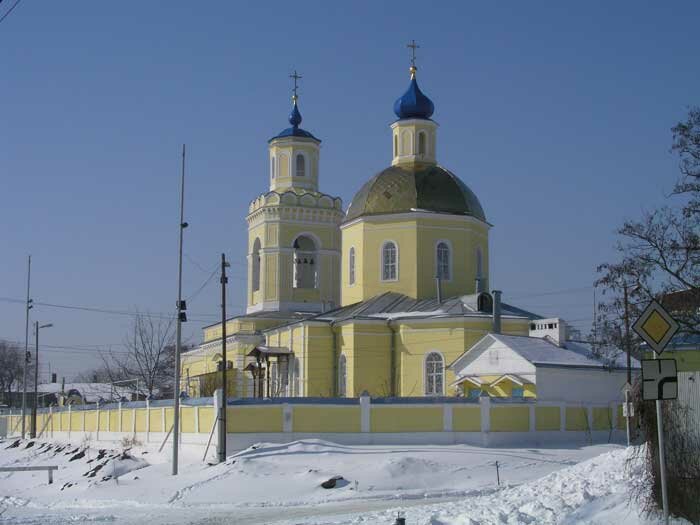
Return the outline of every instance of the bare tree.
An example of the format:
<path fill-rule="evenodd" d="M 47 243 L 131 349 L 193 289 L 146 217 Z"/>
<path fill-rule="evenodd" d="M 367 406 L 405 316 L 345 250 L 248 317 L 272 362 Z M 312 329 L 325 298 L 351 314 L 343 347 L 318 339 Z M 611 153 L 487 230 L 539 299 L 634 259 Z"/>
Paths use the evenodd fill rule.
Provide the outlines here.
<path fill-rule="evenodd" d="M 9 400 L 13 387 L 17 392 L 22 385 L 23 371 L 23 352 L 16 344 L 6 341 L 0 341 L 0 393 Z"/>
<path fill-rule="evenodd" d="M 604 341 L 621 342 L 623 333 L 621 326 L 624 319 L 623 286 L 627 283 L 630 316 L 633 320 L 651 299 L 670 298 L 673 292 L 684 291 L 686 307 L 700 299 L 700 108 L 691 108 L 686 120 L 672 128 L 673 140 L 671 150 L 679 155 L 681 176 L 674 185 L 670 205 L 645 213 L 641 220 L 626 221 L 618 231 L 620 238 L 616 248 L 619 255 L 619 262 L 602 264 L 597 269 L 602 275 L 597 284 L 601 286 L 608 300 L 601 304 L 600 315 L 597 320 L 597 329 Z M 700 311 L 696 308 L 685 307 L 675 304 L 670 306 L 684 334 L 700 335 Z"/>
<path fill-rule="evenodd" d="M 126 354 L 110 351 L 103 357 L 104 365 L 104 370 L 112 382 L 132 379 L 137 382 L 141 394 L 149 396 L 161 395 L 173 389 L 175 362 L 174 331 L 174 318 L 166 319 L 156 317 L 143 313 L 137 313 L 134 319 L 132 327 L 125 340 Z"/>

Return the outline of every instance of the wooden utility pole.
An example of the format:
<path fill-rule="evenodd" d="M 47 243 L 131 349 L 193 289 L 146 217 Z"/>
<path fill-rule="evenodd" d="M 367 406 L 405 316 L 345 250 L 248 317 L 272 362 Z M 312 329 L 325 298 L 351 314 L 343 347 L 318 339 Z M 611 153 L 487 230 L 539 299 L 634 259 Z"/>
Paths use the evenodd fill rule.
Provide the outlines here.
<path fill-rule="evenodd" d="M 228 281 L 226 274 L 226 268 L 231 265 L 226 261 L 225 254 L 221 253 L 221 274 L 220 281 L 221 285 L 222 343 L 221 383 L 222 393 L 222 400 L 218 415 L 219 423 L 219 439 L 218 458 L 220 463 L 226 461 L 226 442 L 227 428 L 226 421 L 227 399 L 227 358 L 226 345 L 227 341 L 226 324 L 226 285 Z"/>

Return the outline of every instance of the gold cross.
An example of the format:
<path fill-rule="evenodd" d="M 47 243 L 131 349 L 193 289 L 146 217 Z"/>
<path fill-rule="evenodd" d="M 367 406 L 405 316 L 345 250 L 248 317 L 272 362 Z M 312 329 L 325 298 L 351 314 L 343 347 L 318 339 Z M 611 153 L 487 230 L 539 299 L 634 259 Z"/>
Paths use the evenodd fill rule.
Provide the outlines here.
<path fill-rule="evenodd" d="M 416 49 L 421 47 L 417 44 L 416 44 L 415 40 L 412 40 L 411 43 L 407 44 L 407 47 L 411 49 L 411 64 L 414 69 L 415 67 L 416 53 Z"/>
<path fill-rule="evenodd" d="M 302 76 L 298 74 L 296 70 L 294 70 L 294 73 L 288 76 L 294 80 L 293 95 L 296 100 L 297 95 L 297 91 L 298 87 L 297 80 L 302 78 Z"/>

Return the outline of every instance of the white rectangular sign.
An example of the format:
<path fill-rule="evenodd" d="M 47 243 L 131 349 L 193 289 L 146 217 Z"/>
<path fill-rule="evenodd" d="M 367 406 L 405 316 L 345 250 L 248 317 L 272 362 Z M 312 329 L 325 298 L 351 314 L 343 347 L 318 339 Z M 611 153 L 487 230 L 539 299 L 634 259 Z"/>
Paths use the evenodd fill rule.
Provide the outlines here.
<path fill-rule="evenodd" d="M 675 359 L 645 359 L 641 361 L 642 367 L 643 391 L 643 400 L 659 400 L 676 399 L 678 394 L 677 368 Z"/>

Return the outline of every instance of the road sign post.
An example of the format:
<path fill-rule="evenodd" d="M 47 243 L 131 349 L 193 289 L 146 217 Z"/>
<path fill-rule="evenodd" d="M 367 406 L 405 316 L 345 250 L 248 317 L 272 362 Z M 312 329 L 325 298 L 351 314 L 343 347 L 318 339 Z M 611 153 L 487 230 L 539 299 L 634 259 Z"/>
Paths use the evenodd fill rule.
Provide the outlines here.
<path fill-rule="evenodd" d="M 679 328 L 678 324 L 664 308 L 657 301 L 652 301 L 633 326 L 633 330 L 645 341 L 654 352 L 654 360 L 642 360 L 643 399 L 655 399 L 659 452 L 659 465 L 661 482 L 664 522 L 668 525 L 669 517 L 664 435 L 661 402 L 665 399 L 675 399 L 677 395 L 677 377 L 675 360 L 658 358 Z"/>

